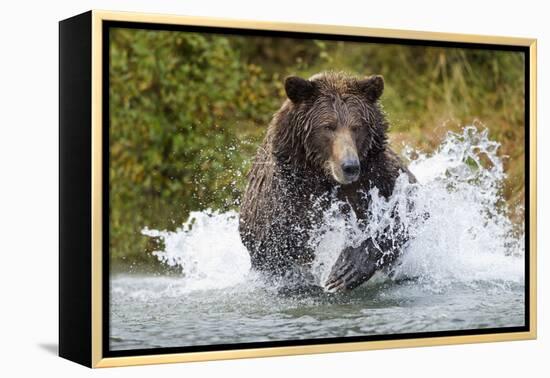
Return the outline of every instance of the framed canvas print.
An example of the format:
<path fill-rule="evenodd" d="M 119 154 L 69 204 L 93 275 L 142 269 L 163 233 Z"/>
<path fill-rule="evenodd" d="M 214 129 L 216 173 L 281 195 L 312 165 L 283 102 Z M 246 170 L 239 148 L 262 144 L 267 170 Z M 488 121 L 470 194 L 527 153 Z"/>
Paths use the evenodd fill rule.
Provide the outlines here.
<path fill-rule="evenodd" d="M 531 39 L 448 34 L 321 25 L 289 24 L 159 15 L 91 11 L 60 22 L 60 271 L 59 353 L 62 357 L 90 367 L 98 367 L 479 342 L 536 338 L 536 41 Z"/>

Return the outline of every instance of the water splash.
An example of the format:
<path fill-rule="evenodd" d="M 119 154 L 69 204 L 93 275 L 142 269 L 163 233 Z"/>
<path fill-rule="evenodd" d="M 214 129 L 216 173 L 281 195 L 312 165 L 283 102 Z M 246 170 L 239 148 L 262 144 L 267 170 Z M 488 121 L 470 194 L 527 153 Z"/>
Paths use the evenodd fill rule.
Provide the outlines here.
<path fill-rule="evenodd" d="M 487 130 L 480 132 L 474 127 L 465 127 L 462 133 L 449 133 L 439 148 L 431 155 L 422 154 L 410 163 L 410 168 L 420 181 L 414 199 L 416 210 L 429 212 L 430 218 L 413 227 L 414 237 L 395 272 L 397 276 L 414 276 L 433 287 L 440 288 L 457 282 L 473 284 L 480 281 L 524 283 L 524 233 L 509 219 L 509 211 L 502 197 L 502 192 L 505 175 L 501 159 L 497 155 L 499 143 L 489 140 Z"/>
<path fill-rule="evenodd" d="M 401 230 L 406 230 L 411 238 L 399 263 L 385 279 L 414 279 L 421 287 L 440 292 L 450 285 L 460 284 L 473 285 L 488 283 L 499 285 L 511 283 L 524 284 L 524 232 L 509 219 L 509 211 L 502 197 L 502 190 L 505 174 L 498 152 L 499 144 L 489 139 L 487 130 L 479 131 L 470 125 L 458 133 L 449 132 L 439 148 L 431 154 L 419 153 L 409 148 L 405 150 L 405 156 L 409 161 L 409 167 L 418 179 L 418 183 L 410 185 L 404 176 L 398 179 L 392 196 L 388 201 L 379 196 L 376 189 L 363 194 L 370 197 L 371 204 L 368 224 L 358 221 L 353 214 L 343 215 L 339 210 L 339 204 L 335 203 L 325 214 L 323 226 L 313 235 L 311 242 L 317 254 L 311 270 L 321 285 L 325 281 L 340 251 L 348 245 L 356 245 L 367 237 L 384 231 L 399 217 Z M 256 283 L 250 270 L 250 260 L 247 250 L 241 243 L 238 231 L 238 214 L 233 211 L 223 213 L 207 210 L 200 212 L 192 212 L 187 222 L 175 232 L 144 229 L 144 235 L 162 238 L 165 249 L 154 254 L 168 265 L 182 267 L 182 284 L 186 291 L 227 288 L 251 280 Z"/>
<path fill-rule="evenodd" d="M 145 229 L 141 232 L 147 236 L 161 238 L 165 245 L 164 251 L 152 252 L 160 261 L 170 266 L 177 266 L 181 267 L 185 291 L 225 288 L 239 283 L 245 280 L 251 268 L 250 257 L 245 247 L 241 242 L 238 230 L 238 213 L 231 211 L 223 213 L 216 212 L 208 209 L 200 212 L 191 212 L 187 222 L 175 231 L 162 231 Z"/>

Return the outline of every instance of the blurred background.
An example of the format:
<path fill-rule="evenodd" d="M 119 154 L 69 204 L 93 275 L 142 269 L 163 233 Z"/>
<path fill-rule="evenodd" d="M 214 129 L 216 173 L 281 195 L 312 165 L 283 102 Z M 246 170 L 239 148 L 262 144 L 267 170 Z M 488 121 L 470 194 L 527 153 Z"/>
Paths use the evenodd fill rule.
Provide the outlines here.
<path fill-rule="evenodd" d="M 385 78 L 385 91 L 381 100 L 390 122 L 390 144 L 398 152 L 406 146 L 428 153 L 436 149 L 448 130 L 456 131 L 469 124 L 488 129 L 491 139 L 499 141 L 507 175 L 503 194 L 517 222 L 522 221 L 524 197 L 524 55 L 517 52 L 419 46 L 243 36 L 111 28 L 110 43 L 110 253 L 113 266 L 154 266 L 158 260 L 149 253 L 159 248 L 155 240 L 140 234 L 143 228 L 174 230 L 187 220 L 190 211 L 209 208 L 220 210 L 238 209 L 239 199 L 246 184 L 246 174 L 271 118 L 285 99 L 283 78 L 290 74 L 308 77 L 322 70 L 341 70 L 358 75 L 382 74 Z"/>

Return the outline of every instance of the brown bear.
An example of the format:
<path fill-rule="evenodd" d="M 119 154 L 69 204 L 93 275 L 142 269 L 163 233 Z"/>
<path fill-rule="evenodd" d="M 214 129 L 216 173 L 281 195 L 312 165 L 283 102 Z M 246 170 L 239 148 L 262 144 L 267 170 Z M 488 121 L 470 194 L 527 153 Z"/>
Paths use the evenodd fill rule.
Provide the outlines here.
<path fill-rule="evenodd" d="M 307 271 L 314 259 L 314 247 L 310 242 L 313 231 L 317 229 L 332 201 L 348 204 L 348 211 L 353 211 L 359 220 L 368 222 L 369 199 L 364 194 L 377 187 L 381 197 L 391 197 L 397 177 L 404 172 L 410 182 L 415 182 L 414 176 L 387 144 L 388 123 L 379 103 L 385 82 L 380 75 L 359 78 L 340 72 L 326 72 L 315 75 L 308 80 L 293 76 L 286 78 L 284 82 L 287 99 L 273 117 L 264 140 L 258 151 L 248 176 L 248 185 L 241 203 L 239 227 L 240 236 L 250 255 L 253 269 L 283 278 L 290 273 Z M 400 253 L 406 237 L 380 238 L 375 239 L 367 236 L 359 246 L 345 248 L 340 254 L 326 282 L 321 284 L 329 291 L 351 290 L 369 279 L 377 270 L 389 266 Z M 389 236 L 398 233 L 381 233 Z"/>

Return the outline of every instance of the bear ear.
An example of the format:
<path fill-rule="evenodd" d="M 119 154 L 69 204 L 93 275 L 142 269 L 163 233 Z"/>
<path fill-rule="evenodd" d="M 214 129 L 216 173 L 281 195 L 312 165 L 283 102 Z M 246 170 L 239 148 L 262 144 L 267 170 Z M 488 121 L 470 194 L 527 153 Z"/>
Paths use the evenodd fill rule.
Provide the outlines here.
<path fill-rule="evenodd" d="M 384 89 L 384 78 L 380 75 L 373 75 L 363 80 L 359 81 L 358 85 L 361 92 L 366 96 L 368 100 L 374 102 L 378 100 L 382 94 Z"/>
<path fill-rule="evenodd" d="M 285 79 L 285 90 L 288 98 L 294 103 L 298 103 L 306 100 L 313 96 L 315 88 L 314 83 L 296 76 L 290 76 Z"/>

